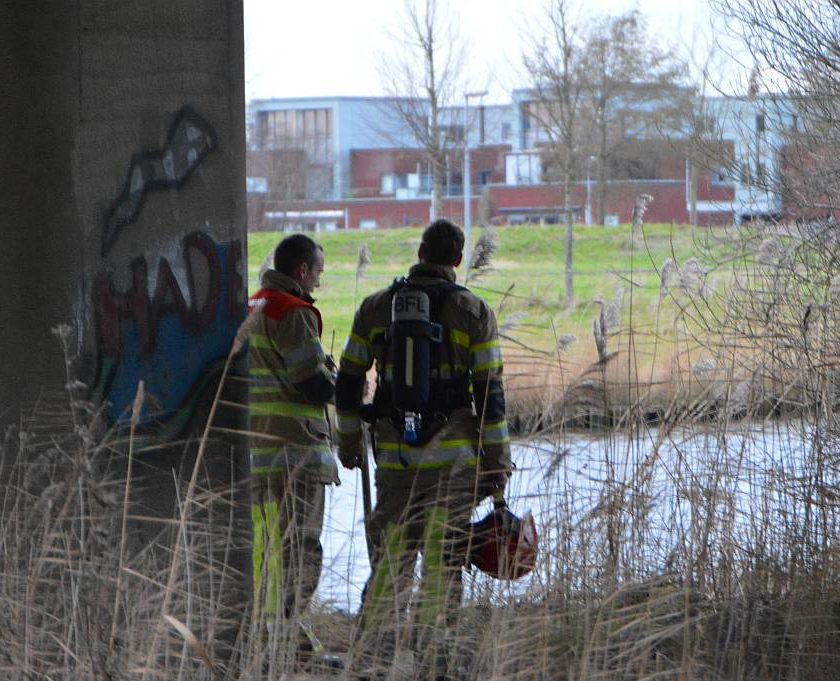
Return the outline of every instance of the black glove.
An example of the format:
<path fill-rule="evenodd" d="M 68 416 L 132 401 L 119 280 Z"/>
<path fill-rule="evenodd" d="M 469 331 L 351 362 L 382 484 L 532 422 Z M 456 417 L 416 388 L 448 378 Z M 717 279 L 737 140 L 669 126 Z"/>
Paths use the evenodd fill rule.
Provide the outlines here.
<path fill-rule="evenodd" d="M 339 435 L 338 453 L 338 457 L 343 466 L 350 470 L 361 467 L 366 452 L 362 432 L 354 435 Z"/>
<path fill-rule="evenodd" d="M 335 383 L 337 378 L 338 371 L 338 367 L 333 356 L 329 354 L 325 356 L 325 365 L 331 377 L 333 383 Z"/>
<path fill-rule="evenodd" d="M 504 493 L 508 480 L 511 474 L 510 470 L 498 469 L 494 470 L 479 470 L 478 491 L 482 497 L 499 495 L 500 496 Z"/>

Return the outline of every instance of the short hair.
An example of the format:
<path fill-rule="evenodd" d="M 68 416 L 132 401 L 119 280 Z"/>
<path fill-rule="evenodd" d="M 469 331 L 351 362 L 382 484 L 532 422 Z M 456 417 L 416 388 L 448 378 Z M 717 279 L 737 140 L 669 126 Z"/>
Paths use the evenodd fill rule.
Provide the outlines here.
<path fill-rule="evenodd" d="M 278 245 L 274 252 L 274 269 L 284 274 L 291 276 L 301 263 L 305 262 L 311 267 L 316 264 L 316 251 L 323 251 L 322 247 L 309 237 L 303 234 L 297 233 L 284 238 Z"/>
<path fill-rule="evenodd" d="M 462 254 L 465 241 L 464 233 L 459 226 L 446 219 L 437 219 L 424 230 L 421 242 L 425 250 L 425 260 L 431 264 L 450 266 L 454 265 Z"/>

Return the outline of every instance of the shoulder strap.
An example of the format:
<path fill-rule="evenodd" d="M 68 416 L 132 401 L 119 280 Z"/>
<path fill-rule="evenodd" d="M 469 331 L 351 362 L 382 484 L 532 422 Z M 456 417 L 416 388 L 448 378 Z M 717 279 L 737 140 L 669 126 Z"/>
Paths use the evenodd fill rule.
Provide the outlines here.
<path fill-rule="evenodd" d="M 442 283 L 428 284 L 421 284 L 410 282 L 406 277 L 400 277 L 395 279 L 389 289 L 391 296 L 402 288 L 408 286 L 422 290 L 429 296 L 439 301 L 438 305 L 442 305 L 446 298 L 454 291 L 468 291 L 469 289 L 453 282 L 443 281 Z"/>
<path fill-rule="evenodd" d="M 422 287 L 425 292 L 429 295 L 431 308 L 431 316 L 433 320 L 439 323 L 440 313 L 445 302 L 452 293 L 459 290 L 469 290 L 464 287 L 454 283 L 447 282 L 442 284 L 437 284 L 430 286 Z"/>
<path fill-rule="evenodd" d="M 270 318 L 278 321 L 284 318 L 290 311 L 300 308 L 308 308 L 316 315 L 319 337 L 323 330 L 320 312 L 314 305 L 290 293 L 269 289 L 262 289 L 249 298 L 248 304 L 252 311 L 257 309 Z"/>
<path fill-rule="evenodd" d="M 396 277 L 388 289 L 391 296 L 399 290 L 404 287 L 409 285 L 406 277 Z"/>

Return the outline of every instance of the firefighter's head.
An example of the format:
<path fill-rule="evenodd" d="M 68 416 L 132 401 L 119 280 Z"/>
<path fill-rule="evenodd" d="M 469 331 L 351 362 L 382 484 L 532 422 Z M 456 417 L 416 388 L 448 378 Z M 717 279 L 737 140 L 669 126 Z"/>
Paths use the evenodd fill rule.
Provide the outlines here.
<path fill-rule="evenodd" d="M 298 283 L 305 294 L 310 295 L 320 284 L 320 276 L 324 269 L 324 257 L 323 248 L 309 237 L 303 234 L 293 234 L 283 239 L 276 248 L 274 254 L 274 269 L 290 277 Z"/>
<path fill-rule="evenodd" d="M 446 219 L 438 219 L 433 222 L 424 230 L 418 253 L 418 259 L 422 262 L 435 265 L 440 265 L 457 267 L 461 263 L 465 240 L 463 232 L 459 226 Z"/>

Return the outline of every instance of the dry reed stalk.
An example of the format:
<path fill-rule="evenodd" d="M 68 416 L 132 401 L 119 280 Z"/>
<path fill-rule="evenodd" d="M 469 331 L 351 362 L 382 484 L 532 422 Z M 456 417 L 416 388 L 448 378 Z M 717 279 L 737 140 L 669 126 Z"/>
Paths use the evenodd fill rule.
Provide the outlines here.
<path fill-rule="evenodd" d="M 135 432 L 140 421 L 145 395 L 144 383 L 141 379 L 138 384 L 136 393 L 132 408 L 129 437 L 129 447 L 123 499 L 119 554 L 111 628 L 108 647 L 109 655 L 113 654 L 117 636 L 119 600 L 123 589 L 123 571 L 125 564 L 125 556 L 128 537 L 128 516 L 132 469 L 134 454 Z"/>
<path fill-rule="evenodd" d="M 177 534 L 160 612 L 162 617 L 168 614 L 177 572 L 180 562 L 181 543 L 185 538 L 189 509 L 194 500 L 199 471 L 202 465 L 212 423 L 221 400 L 221 394 L 233 359 L 242 347 L 242 342 L 253 327 L 256 315 L 250 314 L 240 326 L 226 358 L 219 380 L 215 395 L 210 407 L 204 429 L 201 437 L 192 471 L 183 502 L 177 526 Z M 152 662 L 160 632 L 160 627 L 156 625 L 150 647 L 143 675 L 144 680 L 153 668 Z"/>
<path fill-rule="evenodd" d="M 481 229 L 481 234 L 477 240 L 469 262 L 466 267 L 465 286 L 492 270 L 492 259 L 497 247 L 497 236 L 494 230 L 488 227 Z"/>
<path fill-rule="evenodd" d="M 352 310 L 355 312 L 358 293 L 358 288 L 360 279 L 363 278 L 368 265 L 371 263 L 370 251 L 366 243 L 359 247 L 357 263 L 355 273 L 354 292 L 353 297 Z"/>
<path fill-rule="evenodd" d="M 164 613 L 163 618 L 181 635 L 185 642 L 197 657 L 204 663 L 213 678 L 223 678 L 222 674 L 212 660 L 208 652 L 193 633 L 186 625 L 170 615 Z"/>

